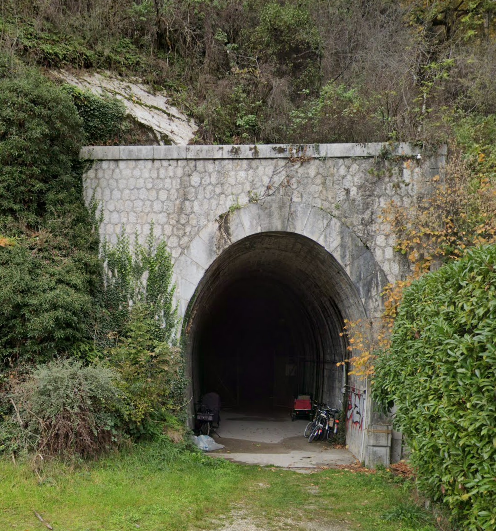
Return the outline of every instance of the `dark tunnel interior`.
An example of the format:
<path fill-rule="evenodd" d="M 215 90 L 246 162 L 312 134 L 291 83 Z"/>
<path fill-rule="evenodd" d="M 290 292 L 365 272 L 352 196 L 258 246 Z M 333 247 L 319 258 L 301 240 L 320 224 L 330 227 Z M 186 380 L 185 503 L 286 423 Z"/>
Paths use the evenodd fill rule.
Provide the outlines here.
<path fill-rule="evenodd" d="M 241 277 L 226 287 L 224 296 L 216 300 L 200 334 L 199 350 L 202 354 L 199 360 L 200 384 L 202 390 L 214 390 L 224 397 L 224 402 L 247 405 L 270 399 L 274 405 L 286 406 L 291 403 L 292 397 L 299 393 L 310 393 L 311 389 L 304 389 L 298 378 L 306 363 L 304 355 L 315 348 L 304 348 L 313 344 L 313 339 L 308 319 L 302 303 L 289 287 L 265 276 Z"/>
<path fill-rule="evenodd" d="M 345 367 L 336 364 L 346 358 L 346 340 L 342 333 L 344 319 L 350 317 L 350 309 L 360 304 L 351 282 L 341 267 L 324 248 L 305 237 L 290 233 L 262 233 L 241 240 L 224 251 L 206 272 L 191 306 L 188 328 L 189 362 L 195 400 L 210 391 L 218 392 L 225 406 L 250 406 L 291 407 L 295 396 L 307 394 L 334 407 L 342 407 L 342 396 L 346 378 Z"/>

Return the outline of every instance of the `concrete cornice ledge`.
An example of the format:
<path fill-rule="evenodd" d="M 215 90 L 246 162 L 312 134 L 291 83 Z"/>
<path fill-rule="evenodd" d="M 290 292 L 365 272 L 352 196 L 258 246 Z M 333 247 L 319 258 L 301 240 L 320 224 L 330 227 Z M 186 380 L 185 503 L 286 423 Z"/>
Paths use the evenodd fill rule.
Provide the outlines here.
<path fill-rule="evenodd" d="M 350 143 L 334 144 L 289 144 L 267 145 L 189 145 L 157 146 L 86 146 L 81 149 L 80 158 L 90 160 L 153 160 L 194 159 L 288 159 L 295 162 L 300 162 L 312 159 L 370 157 L 416 157 L 422 153 L 422 149 L 409 143 L 368 143 L 364 144 Z M 442 156 L 447 154 L 444 146 L 438 150 L 437 154 Z"/>

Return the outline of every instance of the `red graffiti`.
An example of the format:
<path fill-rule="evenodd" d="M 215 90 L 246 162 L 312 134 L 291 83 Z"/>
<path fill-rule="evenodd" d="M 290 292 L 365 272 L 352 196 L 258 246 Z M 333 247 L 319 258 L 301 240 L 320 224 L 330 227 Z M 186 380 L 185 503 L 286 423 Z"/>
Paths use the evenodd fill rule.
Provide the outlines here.
<path fill-rule="evenodd" d="M 361 391 L 355 388 L 351 388 L 348 397 L 347 424 L 351 423 L 352 427 L 361 430 L 363 429 L 364 416 L 365 412 L 365 391 Z"/>

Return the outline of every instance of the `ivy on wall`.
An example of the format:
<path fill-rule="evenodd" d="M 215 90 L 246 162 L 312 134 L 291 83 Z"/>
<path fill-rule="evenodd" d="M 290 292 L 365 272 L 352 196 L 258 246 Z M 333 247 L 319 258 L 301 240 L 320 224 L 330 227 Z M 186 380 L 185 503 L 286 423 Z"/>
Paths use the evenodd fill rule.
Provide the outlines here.
<path fill-rule="evenodd" d="M 85 138 L 85 143 L 89 145 L 98 145 L 112 143 L 116 143 L 124 128 L 124 121 L 126 113 L 124 104 L 117 99 L 109 96 L 100 97 L 88 91 L 68 85 L 64 85 L 64 91 L 70 95 L 80 117 L 82 119 Z"/>

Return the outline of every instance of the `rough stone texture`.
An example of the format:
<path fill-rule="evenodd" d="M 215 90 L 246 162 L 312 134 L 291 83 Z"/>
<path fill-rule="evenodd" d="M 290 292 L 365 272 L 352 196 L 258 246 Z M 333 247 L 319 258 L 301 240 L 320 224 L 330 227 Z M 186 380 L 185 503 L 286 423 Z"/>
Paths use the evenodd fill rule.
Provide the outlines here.
<path fill-rule="evenodd" d="M 111 72 L 77 74 L 59 70 L 51 72 L 54 76 L 81 89 L 88 90 L 100 96 L 111 95 L 123 102 L 127 113 L 132 116 L 139 122 L 146 126 L 154 133 L 156 140 L 159 144 L 170 143 L 184 145 L 193 139 L 197 128 L 194 122 L 169 103 L 166 96 L 136 81 L 124 81 L 116 77 Z"/>
<path fill-rule="evenodd" d="M 184 313 L 190 296 L 203 272 L 223 248 L 248 235 L 266 231 L 287 231 L 302 234 L 322 245 L 339 261 L 350 276 L 356 280 L 362 302 L 375 314 L 380 307 L 365 300 L 378 289 L 375 275 L 378 267 L 390 283 L 406 274 L 407 263 L 394 251 L 388 224 L 381 220 L 382 209 L 391 199 L 407 207 L 429 188 L 430 179 L 443 162 L 443 154 L 426 160 L 409 145 L 357 144 L 331 144 L 304 146 L 190 146 L 90 147 L 82 149 L 81 156 L 95 161 L 85 176 L 86 201 L 96 200 L 103 210 L 104 220 L 101 226 L 101 236 L 114 243 L 122 229 L 127 235 L 144 237 L 153 222 L 156 236 L 166 238 L 174 260 L 182 259 L 185 271 L 176 266 L 176 275 L 194 286 L 179 291 Z M 216 239 L 215 246 L 208 244 L 213 234 L 219 232 L 219 219 L 230 215 L 230 233 Z"/>
<path fill-rule="evenodd" d="M 340 316 L 353 320 L 360 318 L 373 319 L 379 317 L 382 307 L 380 295 L 386 284 L 403 278 L 408 272 L 408 262 L 399 254 L 394 252 L 394 239 L 387 224 L 381 217 L 384 207 L 392 200 L 406 208 L 414 207 L 419 198 L 429 193 L 432 179 L 444 164 L 445 150 L 429 157 L 406 144 L 330 144 L 305 146 L 158 146 L 136 147 L 87 147 L 82 150 L 81 157 L 95 161 L 84 177 L 86 202 L 97 201 L 104 218 L 100 228 L 101 236 L 114 243 L 121 232 L 144 239 L 153 223 L 155 236 L 166 239 L 174 261 L 178 301 L 182 317 L 195 310 L 196 301 L 205 290 L 205 279 L 215 271 L 215 281 L 207 282 L 209 290 L 229 269 L 229 262 L 219 264 L 217 257 L 237 256 L 226 252 L 247 241 L 245 248 L 237 247 L 248 256 L 250 243 L 256 235 L 290 233 L 305 240 L 289 239 L 270 256 L 279 269 L 285 260 L 294 260 L 290 282 L 300 283 L 310 295 L 308 301 L 329 315 L 336 311 L 318 299 L 331 294 Z M 389 452 L 377 446 L 366 451 L 363 441 L 363 431 L 368 422 L 358 430 L 349 430 L 349 449 L 362 460 L 389 459 Z M 245 267 L 255 268 L 257 260 L 264 260 L 260 250 Z M 311 270 L 320 271 L 311 278 Z M 329 264 L 324 255 L 333 257 Z M 313 247 L 303 242 L 313 242 Z"/>

